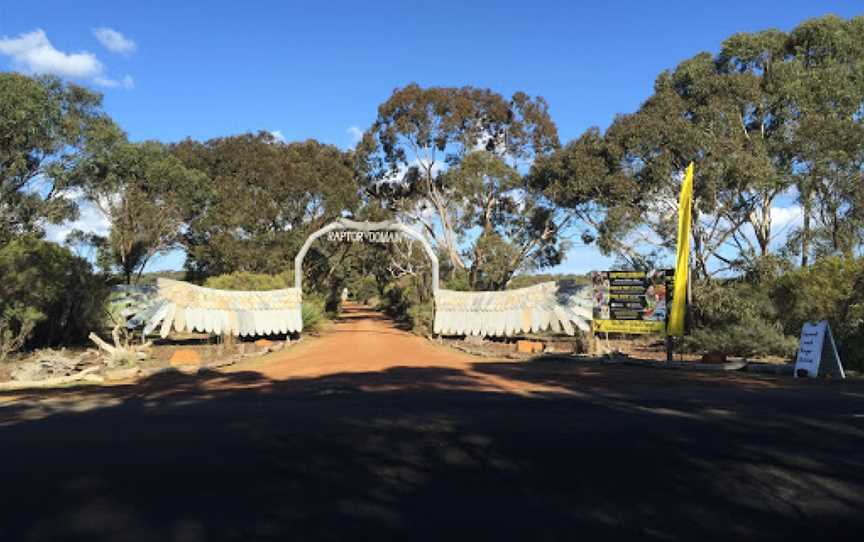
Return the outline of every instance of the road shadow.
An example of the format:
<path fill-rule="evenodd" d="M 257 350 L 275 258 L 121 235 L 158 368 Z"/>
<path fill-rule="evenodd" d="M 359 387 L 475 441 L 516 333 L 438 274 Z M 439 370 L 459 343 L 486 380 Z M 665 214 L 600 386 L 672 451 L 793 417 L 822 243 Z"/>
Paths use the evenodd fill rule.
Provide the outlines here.
<path fill-rule="evenodd" d="M 851 414 L 864 411 L 864 388 L 858 383 L 786 386 L 777 379 L 752 379 L 752 386 L 719 378 L 709 382 L 689 374 L 558 362 L 475 363 L 470 369 L 397 367 L 383 371 L 272 381 L 255 372 L 156 375 L 135 385 L 18 393 L 15 401 L 0 402 L 0 474 L 2 481 L 0 540 L 439 540 L 445 537 L 506 540 L 642 539 L 655 540 L 750 539 L 754 540 L 835 539 L 860 535 L 864 502 L 864 420 Z M 480 376 L 527 387 L 524 393 L 490 390 Z"/>

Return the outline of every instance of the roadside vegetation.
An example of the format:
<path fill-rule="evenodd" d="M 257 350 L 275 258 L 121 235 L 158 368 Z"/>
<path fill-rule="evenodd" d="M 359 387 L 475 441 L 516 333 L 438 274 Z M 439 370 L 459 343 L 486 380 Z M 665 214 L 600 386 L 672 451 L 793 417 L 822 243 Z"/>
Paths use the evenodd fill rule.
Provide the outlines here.
<path fill-rule="evenodd" d="M 563 143 L 545 98 L 516 91 L 508 96 L 485 88 L 402 86 L 384 101 L 355 149 L 345 150 L 313 140 L 282 142 L 266 131 L 168 144 L 156 141 L 133 142 L 104 111 L 100 94 L 56 78 L 0 72 L 0 358 L 20 349 L 79 344 L 105 319 L 104 299 L 112 285 L 153 282 L 146 268 L 156 255 L 178 250 L 185 254 L 185 270 L 172 276 L 218 288 L 260 290 L 291 286 L 293 258 L 309 233 L 345 215 L 360 220 L 398 219 L 424 233 L 438 252 L 444 287 L 459 290 L 503 290 L 561 277 L 541 274 L 564 261 L 576 245 L 592 246 L 617 260 L 617 267 L 644 269 L 670 267 L 676 232 L 677 200 L 683 168 L 694 161 L 693 295 L 686 349 L 752 356 L 791 356 L 803 321 L 829 319 L 847 366 L 864 367 L 864 69 L 864 18 L 825 17 L 804 22 L 789 32 L 775 30 L 731 35 L 712 52 L 702 52 L 657 75 L 653 92 L 636 111 L 621 112 L 607 129 L 592 128 Z M 377 304 L 419 334 L 431 334 L 432 302 L 428 260 L 415 244 L 368 245 L 315 242 L 304 262 L 304 321 L 309 329 L 339 312 L 343 288 L 358 302 Z M 84 210 L 99 213 L 110 226 L 104 234 L 74 231 L 58 236 L 51 229 L 71 222 Z"/>

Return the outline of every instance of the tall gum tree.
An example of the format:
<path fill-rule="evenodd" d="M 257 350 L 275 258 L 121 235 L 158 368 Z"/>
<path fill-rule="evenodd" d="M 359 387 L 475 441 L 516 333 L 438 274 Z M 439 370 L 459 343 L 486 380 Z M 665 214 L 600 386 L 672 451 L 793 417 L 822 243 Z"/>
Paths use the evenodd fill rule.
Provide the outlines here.
<path fill-rule="evenodd" d="M 789 34 L 774 30 L 730 36 L 717 55 L 702 53 L 659 75 L 652 94 L 635 113 L 619 115 L 604 134 L 593 128 L 536 168 L 536 180 L 551 200 L 569 209 L 587 226 L 586 239 L 595 240 L 604 252 L 616 254 L 630 262 L 649 261 L 674 249 L 678 193 L 684 168 L 692 160 L 696 165 L 694 216 L 692 224 L 693 260 L 697 277 L 743 267 L 770 253 L 779 234 L 772 220 L 778 197 L 798 193 L 804 218 L 802 227 L 790 236 L 806 266 L 808 254 L 849 253 L 861 248 L 864 148 L 862 135 L 864 63 L 861 17 L 848 20 L 831 16 L 804 22 Z M 608 197 L 613 188 L 619 189 L 617 199 Z"/>
<path fill-rule="evenodd" d="M 864 16 L 846 21 L 834 15 L 804 22 L 791 32 L 784 46 L 787 58 L 781 83 L 777 90 L 791 106 L 795 128 L 789 137 L 796 184 L 802 209 L 803 223 L 791 238 L 793 251 L 800 254 L 802 265 L 807 265 L 812 257 L 827 254 L 850 254 L 862 243 L 862 217 L 860 203 L 864 197 L 864 126 Z"/>
<path fill-rule="evenodd" d="M 136 273 L 139 277 L 153 257 L 178 246 L 183 228 L 183 207 L 202 189 L 205 177 L 202 173 L 185 167 L 176 157 L 170 154 L 166 146 L 156 141 L 130 143 L 119 129 L 108 127 L 98 137 L 94 137 L 85 147 L 83 158 L 72 172 L 87 199 L 103 216 L 109 224 L 109 233 L 105 236 L 78 233 L 77 237 L 94 245 L 97 249 L 97 259 L 104 268 L 118 268 L 128 285 Z"/>
<path fill-rule="evenodd" d="M 205 142 L 186 140 L 173 146 L 172 151 L 187 167 L 203 172 L 207 177 L 204 189 L 184 207 L 184 228 L 182 242 L 187 251 L 187 268 L 194 279 L 238 271 L 277 273 L 284 271 L 310 232 L 356 208 L 359 198 L 351 155 L 334 147 L 311 140 L 300 142 L 282 143 L 266 132 L 213 139 Z"/>
<path fill-rule="evenodd" d="M 394 91 L 390 98 L 379 107 L 377 119 L 365 133 L 356 150 L 358 170 L 362 173 L 366 190 L 404 220 L 419 224 L 454 270 L 469 271 L 474 287 L 500 288 L 510 276 L 481 281 L 479 268 L 494 243 L 500 254 L 508 253 L 517 257 L 517 266 L 542 266 L 556 258 L 559 226 L 554 223 L 555 212 L 540 212 L 540 206 L 519 172 L 538 157 L 549 154 L 559 146 L 557 131 L 544 100 L 517 91 L 509 100 L 490 90 L 471 87 L 452 88 L 440 87 L 423 88 L 414 83 Z M 534 223 L 522 222 L 531 234 L 542 237 L 543 250 L 536 250 L 538 244 L 522 230 L 502 228 L 503 214 L 490 212 L 509 204 L 517 191 L 525 208 L 530 208 Z M 478 202 L 476 196 L 480 191 L 495 195 L 484 202 Z M 472 153 L 475 157 L 470 167 L 460 167 Z M 477 246 L 482 238 L 487 249 Z"/>
<path fill-rule="evenodd" d="M 30 77 L 16 73 L 0 73 L 0 243 L 8 242 L 13 236 L 25 233 L 43 234 L 45 223 L 58 223 L 76 217 L 77 207 L 73 194 L 76 184 L 68 174 L 80 158 L 80 151 L 92 132 L 110 121 L 101 109 L 102 96 L 77 85 L 64 83 L 54 77 Z"/>

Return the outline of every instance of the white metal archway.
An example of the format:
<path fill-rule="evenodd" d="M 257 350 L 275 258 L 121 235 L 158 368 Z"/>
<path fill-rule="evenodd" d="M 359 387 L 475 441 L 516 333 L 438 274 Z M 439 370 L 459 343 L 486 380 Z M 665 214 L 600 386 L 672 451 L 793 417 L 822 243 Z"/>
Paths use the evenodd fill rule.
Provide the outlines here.
<path fill-rule="evenodd" d="M 432 284 L 433 294 L 438 292 L 439 286 L 439 261 L 431 245 L 422 235 L 403 224 L 392 220 L 377 222 L 362 222 L 341 218 L 318 230 L 309 236 L 295 257 L 294 266 L 294 283 L 296 289 L 302 292 L 302 265 L 306 254 L 314 241 L 332 231 L 349 230 L 362 232 L 383 231 L 393 231 L 400 232 L 420 242 L 430 260 L 432 268 Z"/>

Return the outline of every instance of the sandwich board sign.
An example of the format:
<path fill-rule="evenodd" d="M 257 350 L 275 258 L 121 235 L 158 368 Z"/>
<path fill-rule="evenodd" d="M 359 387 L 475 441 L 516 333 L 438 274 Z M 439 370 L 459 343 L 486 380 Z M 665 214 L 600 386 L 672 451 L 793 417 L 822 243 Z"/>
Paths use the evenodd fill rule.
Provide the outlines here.
<path fill-rule="evenodd" d="M 802 376 L 814 377 L 827 376 L 845 378 L 845 373 L 829 325 L 826 319 L 816 323 L 807 322 L 803 325 L 799 345 L 794 371 L 795 377 Z"/>

